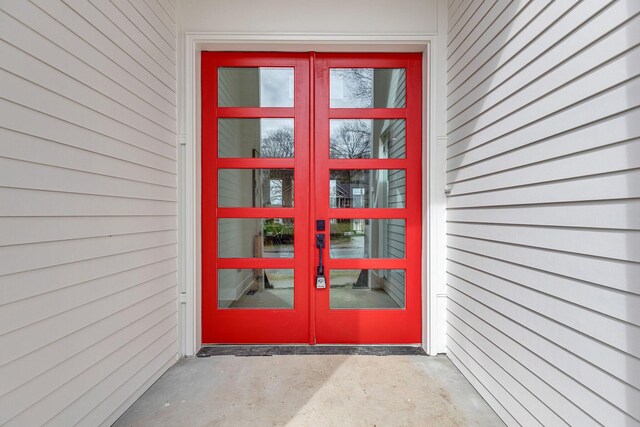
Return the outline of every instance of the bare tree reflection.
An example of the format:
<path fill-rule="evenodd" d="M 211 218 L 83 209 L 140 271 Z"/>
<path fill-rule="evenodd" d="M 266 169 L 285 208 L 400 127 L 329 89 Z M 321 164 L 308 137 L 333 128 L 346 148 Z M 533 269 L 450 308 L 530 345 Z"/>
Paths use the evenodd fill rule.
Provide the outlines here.
<path fill-rule="evenodd" d="M 261 157 L 272 158 L 289 158 L 294 156 L 294 128 L 289 126 L 285 126 L 268 132 L 266 137 L 262 138 L 261 145 Z"/>
<path fill-rule="evenodd" d="M 331 135 L 330 154 L 331 158 L 353 159 L 371 158 L 371 137 L 372 131 L 371 126 L 371 122 L 367 120 L 348 120 L 343 122 L 332 130 Z"/>
<path fill-rule="evenodd" d="M 348 69 L 334 69 L 335 76 L 343 80 L 345 86 L 344 95 L 352 107 L 365 108 L 373 107 L 373 88 L 374 70 L 371 68 L 352 68 Z"/>
<path fill-rule="evenodd" d="M 254 177 L 254 184 L 255 200 L 259 201 L 259 205 L 263 207 L 271 206 L 284 207 L 292 207 L 294 200 L 294 191 L 293 170 L 289 169 L 259 169 Z M 259 156 L 265 158 L 290 158 L 294 156 L 294 128 L 290 126 L 281 126 L 281 127 L 267 131 L 265 136 L 261 139 Z"/>

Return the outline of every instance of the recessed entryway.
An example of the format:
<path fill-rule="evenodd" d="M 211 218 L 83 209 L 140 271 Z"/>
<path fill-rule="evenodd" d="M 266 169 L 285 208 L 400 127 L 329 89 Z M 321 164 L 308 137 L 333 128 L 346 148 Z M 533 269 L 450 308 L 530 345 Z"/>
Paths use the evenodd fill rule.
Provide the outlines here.
<path fill-rule="evenodd" d="M 419 344 L 421 340 L 421 134 L 421 54 L 352 54 L 204 52 L 202 56 L 202 267 L 203 272 L 202 309 L 204 343 L 280 343 Z"/>

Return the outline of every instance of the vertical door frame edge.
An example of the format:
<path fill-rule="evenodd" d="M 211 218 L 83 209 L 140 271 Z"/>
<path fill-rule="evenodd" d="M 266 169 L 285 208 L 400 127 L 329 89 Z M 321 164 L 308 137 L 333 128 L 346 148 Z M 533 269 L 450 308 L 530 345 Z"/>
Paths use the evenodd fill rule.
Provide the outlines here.
<path fill-rule="evenodd" d="M 177 309 L 179 342 L 178 352 L 184 356 L 193 356 L 201 346 L 201 304 L 200 179 L 200 51 L 207 51 L 372 52 L 423 52 L 423 103 L 422 107 L 423 127 L 423 169 L 427 171 L 422 178 L 423 207 L 422 266 L 422 345 L 429 356 L 445 352 L 446 330 L 446 286 L 445 282 L 446 262 L 446 201 L 444 193 L 446 136 L 438 136 L 446 129 L 446 119 L 445 103 L 446 83 L 441 70 L 437 70 L 438 53 L 446 46 L 445 35 L 429 34 L 302 34 L 185 32 L 183 42 L 178 45 L 178 210 L 178 305 Z"/>

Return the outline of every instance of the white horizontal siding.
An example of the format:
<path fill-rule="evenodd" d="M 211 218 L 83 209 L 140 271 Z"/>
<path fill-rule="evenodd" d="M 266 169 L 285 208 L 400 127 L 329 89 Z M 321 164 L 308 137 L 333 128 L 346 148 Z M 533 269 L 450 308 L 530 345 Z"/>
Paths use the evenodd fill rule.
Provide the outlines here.
<path fill-rule="evenodd" d="M 66 122 L 33 109 L 0 99 L 0 127 L 9 130 L 43 140 L 54 142 L 81 150 L 125 161 L 133 164 L 155 169 L 175 176 L 176 168 L 175 161 L 113 138 L 109 135 L 98 134 L 71 122 Z M 19 114 L 20 121 L 12 120 L 12 114 Z M 112 173 L 120 172 L 119 168 Z"/>
<path fill-rule="evenodd" d="M 33 163 L 52 166 L 75 171 L 90 172 L 96 175 L 114 177 L 129 181 L 153 184 L 166 187 L 175 187 L 175 176 L 172 172 L 168 172 L 120 158 L 115 158 L 107 154 L 98 153 L 76 146 L 71 146 L 54 140 L 41 138 L 5 128 L 0 128 L 0 137 L 4 143 L 0 147 L 0 157 L 26 161 Z"/>
<path fill-rule="evenodd" d="M 640 3 L 633 0 L 581 2 L 522 1 L 500 2 L 486 0 L 473 2 L 449 1 L 447 183 L 450 189 L 447 207 L 448 354 L 508 425 L 640 425 L 640 290 L 640 36 Z"/>
<path fill-rule="evenodd" d="M 33 0 L 0 2 L 0 148 L 0 396 L 0 425 L 110 425 L 177 357 L 176 244 L 177 192 L 176 188 L 175 29 L 173 4 L 163 0 L 128 1 Z"/>

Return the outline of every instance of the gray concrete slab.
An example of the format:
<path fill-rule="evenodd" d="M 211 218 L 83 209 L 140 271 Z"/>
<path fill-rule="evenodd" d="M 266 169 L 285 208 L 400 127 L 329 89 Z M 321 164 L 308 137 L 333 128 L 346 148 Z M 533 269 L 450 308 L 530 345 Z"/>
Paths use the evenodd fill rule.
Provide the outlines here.
<path fill-rule="evenodd" d="M 166 373 L 124 413 L 115 426 L 363 426 L 504 426 L 497 416 L 450 361 L 446 357 L 404 356 L 304 356 L 242 357 L 228 356 L 182 359 Z"/>

